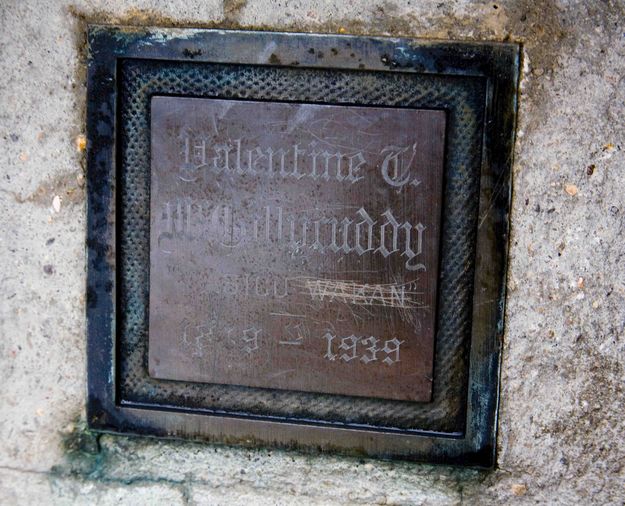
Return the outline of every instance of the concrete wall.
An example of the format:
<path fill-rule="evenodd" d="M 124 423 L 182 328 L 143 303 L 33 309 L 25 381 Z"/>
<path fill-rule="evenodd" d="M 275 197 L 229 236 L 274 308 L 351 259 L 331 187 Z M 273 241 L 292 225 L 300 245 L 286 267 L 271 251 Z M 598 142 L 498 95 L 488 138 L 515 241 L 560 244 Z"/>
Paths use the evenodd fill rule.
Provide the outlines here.
<path fill-rule="evenodd" d="M 624 358 L 625 354 L 625 2 L 425 0 L 341 0 L 186 0 L 113 2 L 101 0 L 0 0 L 0 504 L 502 504 L 624 504 L 625 492 Z M 85 194 L 84 189 L 85 25 L 87 21 L 132 24 L 221 26 L 460 39 L 514 40 L 524 42 L 524 69 L 515 165 L 508 298 L 499 431 L 498 469 L 491 472 L 226 447 L 104 436 L 98 440 L 84 429 L 85 370 Z"/>

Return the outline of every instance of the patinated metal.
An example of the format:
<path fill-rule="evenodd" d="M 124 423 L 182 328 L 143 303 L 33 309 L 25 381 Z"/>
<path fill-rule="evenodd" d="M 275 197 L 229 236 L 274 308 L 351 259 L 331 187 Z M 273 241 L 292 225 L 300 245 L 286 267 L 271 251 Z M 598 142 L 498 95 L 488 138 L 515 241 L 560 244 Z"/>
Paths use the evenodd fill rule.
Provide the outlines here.
<path fill-rule="evenodd" d="M 429 402 L 431 393 L 442 190 L 445 111 L 165 97 L 155 96 L 151 102 L 151 195 L 149 319 L 149 370 L 155 378 Z"/>
<path fill-rule="evenodd" d="M 100 430 L 286 446 L 484 466 L 493 464 L 500 344 L 502 330 L 511 162 L 519 53 L 517 45 L 438 43 L 394 39 L 267 33 L 92 27 L 89 34 L 88 159 L 88 268 L 89 424 Z M 313 152 L 317 160 L 329 174 L 313 172 Z M 306 242 L 289 229 L 307 230 Z M 370 244 L 361 238 L 371 224 Z M 412 233 L 409 250 L 405 242 L 407 229 Z M 268 175 L 270 152 L 275 172 Z M 398 244 L 391 245 L 396 227 Z"/>

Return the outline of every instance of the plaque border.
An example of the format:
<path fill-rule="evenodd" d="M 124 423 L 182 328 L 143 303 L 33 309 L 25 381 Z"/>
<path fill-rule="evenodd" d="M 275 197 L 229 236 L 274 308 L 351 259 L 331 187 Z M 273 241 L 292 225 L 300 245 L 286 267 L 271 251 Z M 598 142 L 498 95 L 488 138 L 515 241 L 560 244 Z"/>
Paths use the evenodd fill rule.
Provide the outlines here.
<path fill-rule="evenodd" d="M 271 66 L 173 62 L 158 62 L 142 59 L 124 60 L 118 65 L 119 101 L 119 137 L 116 211 L 119 234 L 117 260 L 117 403 L 137 407 L 156 406 L 188 411 L 239 416 L 252 414 L 294 422 L 303 421 L 360 428 L 442 433 L 458 436 L 465 430 L 466 388 L 468 373 L 468 346 L 471 336 L 474 264 L 482 153 L 483 112 L 485 101 L 485 79 L 475 77 L 459 79 L 447 77 L 333 69 L 296 69 Z M 443 220 L 440 251 L 439 288 L 433 397 L 430 403 L 409 402 L 281 390 L 151 379 L 147 373 L 148 316 L 149 249 L 150 137 L 149 97 L 164 93 L 174 96 L 200 96 L 212 98 L 224 96 L 224 85 L 228 96 L 261 96 L 265 100 L 294 99 L 345 105 L 358 104 L 443 109 L 448 115 L 444 173 Z M 290 90 L 302 81 L 305 76 L 306 89 Z M 302 406 L 316 408 L 302 414 Z M 461 304 L 456 314 L 454 304 Z"/>
<path fill-rule="evenodd" d="M 87 416 L 89 427 L 97 431 L 170 437 L 179 437 L 252 446 L 265 445 L 351 454 L 486 467 L 493 467 L 495 460 L 501 345 L 503 333 L 512 167 L 520 60 L 520 45 L 509 43 L 449 42 L 343 35 L 232 31 L 204 29 L 131 28 L 93 25 L 88 28 L 89 60 L 87 78 L 87 296 L 86 300 L 88 385 Z M 331 69 L 343 69 L 479 77 L 486 79 L 486 99 L 475 267 L 473 309 L 465 431 L 461 434 L 422 433 L 373 430 L 275 420 L 251 415 L 242 416 L 181 412 L 162 406 L 129 406 L 119 403 L 116 378 L 117 353 L 117 257 L 119 237 L 116 190 L 119 116 L 118 105 L 118 64 L 121 59 L 141 59 Z M 360 58 L 348 57 L 355 52 Z"/>

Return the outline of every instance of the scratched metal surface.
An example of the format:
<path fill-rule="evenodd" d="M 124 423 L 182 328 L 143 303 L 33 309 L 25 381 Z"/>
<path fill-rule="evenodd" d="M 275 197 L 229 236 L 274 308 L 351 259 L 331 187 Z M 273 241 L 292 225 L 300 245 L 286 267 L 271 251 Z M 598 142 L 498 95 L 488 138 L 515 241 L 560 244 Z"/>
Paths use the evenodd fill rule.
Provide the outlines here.
<path fill-rule="evenodd" d="M 120 403 L 178 406 L 220 413 L 246 413 L 261 416 L 406 429 L 451 432 L 463 432 L 468 369 L 468 348 L 470 340 L 479 179 L 480 175 L 482 122 L 485 87 L 482 78 L 344 71 L 253 66 L 181 63 L 129 60 L 120 65 L 121 81 L 121 162 L 124 169 L 119 180 L 119 305 L 125 309 L 119 314 L 118 373 Z M 150 139 L 149 118 L 150 97 L 156 94 L 284 101 L 300 100 L 313 103 L 354 104 L 440 109 L 447 110 L 447 141 L 444 179 L 443 222 L 440 253 L 439 295 L 431 402 L 416 402 L 203 383 L 159 380 L 148 376 L 149 252 Z"/>
<path fill-rule="evenodd" d="M 149 371 L 154 378 L 412 401 L 431 400 L 444 151 L 445 111 L 155 96 L 151 100 L 150 274 L 149 297 Z"/>

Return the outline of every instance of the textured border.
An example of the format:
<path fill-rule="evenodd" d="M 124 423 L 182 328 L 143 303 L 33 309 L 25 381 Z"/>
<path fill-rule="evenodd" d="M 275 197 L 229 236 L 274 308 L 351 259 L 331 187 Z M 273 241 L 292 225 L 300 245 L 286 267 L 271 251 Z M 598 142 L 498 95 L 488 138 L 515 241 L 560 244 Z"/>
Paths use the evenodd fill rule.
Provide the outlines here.
<path fill-rule="evenodd" d="M 117 377 L 119 388 L 118 403 L 163 406 L 177 409 L 277 417 L 295 422 L 301 420 L 337 425 L 460 434 L 464 431 L 468 354 L 471 331 L 473 281 L 484 102 L 484 80 L 477 78 L 460 79 L 417 74 L 255 66 L 200 64 L 143 60 L 124 60 L 118 67 L 120 93 L 118 203 L 117 212 L 120 234 L 118 242 L 118 306 L 125 309 L 118 314 L 119 371 Z M 441 264 L 432 403 L 419 403 L 235 386 L 156 380 L 147 374 L 149 284 L 150 96 L 162 94 L 280 101 L 297 100 L 312 103 L 349 104 L 444 109 L 448 116 L 444 179 L 445 183 L 441 245 Z"/>
<path fill-rule="evenodd" d="M 91 26 L 89 33 L 90 57 L 88 79 L 88 275 L 87 298 L 89 391 L 88 420 L 91 427 L 99 430 L 188 437 L 245 444 L 267 444 L 337 450 L 343 452 L 485 466 L 493 465 L 501 336 L 502 332 L 511 166 L 520 47 L 510 44 L 468 44 L 359 37 L 205 30 L 133 29 Z M 120 231 L 117 201 L 118 107 L 118 60 L 128 58 L 334 69 L 483 78 L 487 84 L 480 189 L 475 280 L 465 431 L 461 434 L 411 433 L 368 428 L 327 426 L 304 422 L 270 420 L 257 415 L 234 416 L 224 413 L 187 413 L 160 405 L 131 406 L 120 401 L 117 379 L 119 358 L 117 346 L 118 246 L 125 230 Z"/>

